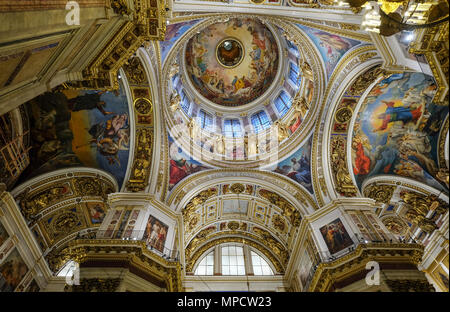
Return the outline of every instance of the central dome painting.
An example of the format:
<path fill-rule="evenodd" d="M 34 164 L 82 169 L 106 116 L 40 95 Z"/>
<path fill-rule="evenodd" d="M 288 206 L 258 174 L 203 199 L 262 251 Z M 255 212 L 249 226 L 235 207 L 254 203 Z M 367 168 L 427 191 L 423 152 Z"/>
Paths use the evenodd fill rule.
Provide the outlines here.
<path fill-rule="evenodd" d="M 214 103 L 226 106 L 237 106 L 249 103 L 260 97 L 270 86 L 273 82 L 277 73 L 278 65 L 278 47 L 275 39 L 271 31 L 257 19 L 246 18 L 242 19 L 235 18 L 223 23 L 216 23 L 205 28 L 189 40 L 186 47 L 186 68 L 193 85 L 202 96 Z"/>

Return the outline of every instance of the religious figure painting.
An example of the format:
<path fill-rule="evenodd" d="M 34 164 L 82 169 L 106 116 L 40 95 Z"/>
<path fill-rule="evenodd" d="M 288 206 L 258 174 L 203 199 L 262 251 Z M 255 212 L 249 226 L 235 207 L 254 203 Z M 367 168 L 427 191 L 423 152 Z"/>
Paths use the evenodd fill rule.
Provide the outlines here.
<path fill-rule="evenodd" d="M 307 34 L 309 38 L 313 41 L 320 53 L 323 59 L 328 77 L 330 77 L 331 74 L 339 61 L 346 52 L 355 46 L 359 45 L 361 42 L 356 40 L 343 37 L 333 34 L 298 24 L 296 25 Z"/>
<path fill-rule="evenodd" d="M 159 251 L 163 253 L 168 231 L 168 226 L 162 222 L 158 219 L 151 215 L 150 215 L 148 219 L 143 239 L 146 241 L 147 246 L 154 248 Z"/>
<path fill-rule="evenodd" d="M 194 86 L 205 98 L 218 104 L 228 106 L 237 106 L 251 102 L 263 94 L 273 82 L 278 69 L 278 46 L 272 32 L 263 24 L 256 19 L 248 18 L 235 18 L 226 22 L 213 24 L 202 30 L 187 43 L 186 50 L 186 68 Z"/>
<path fill-rule="evenodd" d="M 183 151 L 181 147 L 179 147 L 172 137 L 169 134 L 169 154 L 170 166 L 169 164 L 170 171 L 169 190 L 172 190 L 175 185 L 188 176 L 192 174 L 209 168 L 201 163 L 195 160 L 190 156 Z"/>
<path fill-rule="evenodd" d="M 420 73 L 404 73 L 392 75 L 378 83 L 369 93 L 358 113 L 353 131 L 352 148 L 352 155 L 353 171 L 357 183 L 360 188 L 364 180 L 377 175 L 397 175 L 417 180 L 442 191 L 448 192 L 444 185 L 440 183 L 437 177 L 438 169 L 437 149 L 439 133 L 443 122 L 448 114 L 448 105 L 436 105 L 432 100 L 437 88 L 434 78 Z"/>
<path fill-rule="evenodd" d="M 129 155 L 130 133 L 128 101 L 125 93 L 124 86 L 120 82 L 120 90 L 113 92 L 108 92 L 92 90 L 87 91 L 73 90 L 69 89 L 60 91 L 47 92 L 25 104 L 30 117 L 31 139 L 32 144 L 30 152 L 31 164 L 20 177 L 22 181 L 29 178 L 58 169 L 79 166 L 91 167 L 105 170 L 114 176 L 120 186 L 123 182 L 127 167 Z"/>
<path fill-rule="evenodd" d="M 179 38 L 188 30 L 193 26 L 199 22 L 199 20 L 191 20 L 193 21 L 184 22 L 168 25 L 166 28 L 165 38 L 164 41 L 160 41 L 159 44 L 160 45 L 162 62 L 163 64 L 170 50 Z"/>
<path fill-rule="evenodd" d="M 338 218 L 326 225 L 325 225 L 319 229 L 325 242 L 330 252 L 330 254 L 334 254 L 352 245 L 353 242 L 345 228 L 341 220 Z"/>
<path fill-rule="evenodd" d="M 312 183 L 311 176 L 311 168 L 310 164 L 311 156 L 311 150 L 312 136 L 306 143 L 290 156 L 285 159 L 277 164 L 274 169 L 271 169 L 271 171 L 284 175 L 290 178 L 298 183 L 304 187 L 311 193 L 313 193 Z"/>
<path fill-rule="evenodd" d="M 99 202 L 89 202 L 87 203 L 86 203 L 89 213 L 92 224 L 101 224 L 106 214 L 106 211 L 103 203 Z"/>
<path fill-rule="evenodd" d="M 20 283 L 28 271 L 28 267 L 23 260 L 17 249 L 14 249 L 8 256 L 0 266 L 0 292 L 13 292 L 17 287 Z"/>

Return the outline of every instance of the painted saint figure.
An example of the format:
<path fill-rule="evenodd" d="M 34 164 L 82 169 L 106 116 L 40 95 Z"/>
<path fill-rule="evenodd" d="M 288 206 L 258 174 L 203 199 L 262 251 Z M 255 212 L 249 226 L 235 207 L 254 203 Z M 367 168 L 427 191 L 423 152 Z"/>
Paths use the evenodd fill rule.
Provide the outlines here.
<path fill-rule="evenodd" d="M 83 110 L 88 110 L 97 109 L 104 115 L 109 115 L 114 113 L 112 112 L 105 111 L 106 102 L 99 99 L 104 92 L 101 91 L 97 93 L 91 93 L 82 95 L 68 100 L 68 106 L 71 111 L 75 112 Z"/>
<path fill-rule="evenodd" d="M 380 131 L 385 130 L 390 122 L 401 121 L 405 124 L 406 122 L 411 121 L 415 121 L 419 119 L 422 113 L 422 109 L 420 106 L 416 109 L 412 109 L 408 107 L 394 107 L 395 103 L 391 101 L 387 102 L 388 101 L 380 101 L 388 106 L 383 114 L 378 115 L 378 119 L 382 119 L 382 125 L 374 131 Z"/>

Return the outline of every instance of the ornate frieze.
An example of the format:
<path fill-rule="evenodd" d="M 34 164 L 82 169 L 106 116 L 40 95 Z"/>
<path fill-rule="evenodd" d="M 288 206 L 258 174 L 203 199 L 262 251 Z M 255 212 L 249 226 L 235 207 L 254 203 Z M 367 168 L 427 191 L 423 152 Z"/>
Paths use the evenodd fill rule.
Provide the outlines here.
<path fill-rule="evenodd" d="M 345 279 L 352 275 L 357 275 L 362 271 L 366 270 L 365 265 L 370 261 L 377 261 L 381 266 L 385 263 L 394 263 L 398 265 L 406 265 L 410 271 L 419 264 L 422 258 L 424 247 L 418 244 L 404 244 L 396 243 L 392 244 L 386 243 L 373 243 L 371 244 L 359 244 L 355 250 L 336 260 L 329 262 L 323 262 L 318 265 L 309 287 L 309 291 L 316 292 L 324 292 L 333 290 L 336 283 Z"/>
<path fill-rule="evenodd" d="M 108 278 L 108 279 L 90 278 L 88 279 L 82 278 L 79 285 L 66 286 L 64 291 L 79 292 L 116 292 L 121 282 L 121 278 Z"/>
<path fill-rule="evenodd" d="M 134 192 L 143 192 L 148 185 L 152 162 L 154 141 L 154 115 L 152 95 L 152 91 L 149 85 L 147 76 L 144 68 L 142 62 L 139 57 L 132 57 L 123 68 L 125 72 L 130 85 L 134 107 L 134 111 L 136 122 L 135 150 L 133 162 L 131 167 L 130 176 L 126 184 L 128 190 Z"/>
<path fill-rule="evenodd" d="M 408 208 L 404 216 L 408 221 L 413 223 L 418 226 L 424 231 L 430 234 L 438 228 L 435 222 L 427 217 L 429 211 L 435 211 L 439 215 L 446 213 L 448 210 L 448 204 L 441 200 L 435 195 L 428 195 L 428 196 L 411 191 L 405 191 L 407 190 L 400 192 L 400 197 L 406 204 Z"/>

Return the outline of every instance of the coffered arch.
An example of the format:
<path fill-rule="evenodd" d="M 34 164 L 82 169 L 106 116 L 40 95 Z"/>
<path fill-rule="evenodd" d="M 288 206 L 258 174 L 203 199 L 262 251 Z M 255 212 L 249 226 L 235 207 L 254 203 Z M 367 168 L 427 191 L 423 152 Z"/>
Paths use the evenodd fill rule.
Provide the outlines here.
<path fill-rule="evenodd" d="M 255 170 L 243 170 L 221 169 L 209 170 L 197 173 L 191 176 L 189 180 L 183 181 L 171 192 L 166 201 L 171 208 L 176 211 L 181 211 L 189 201 L 193 197 L 200 191 L 218 183 L 231 183 L 240 182 L 246 184 L 254 184 L 262 186 L 271 190 L 277 193 L 285 198 L 298 209 L 302 216 L 313 212 L 318 208 L 313 196 L 308 193 L 302 186 L 281 175 L 270 172 Z"/>

